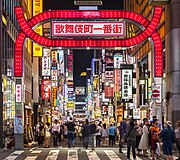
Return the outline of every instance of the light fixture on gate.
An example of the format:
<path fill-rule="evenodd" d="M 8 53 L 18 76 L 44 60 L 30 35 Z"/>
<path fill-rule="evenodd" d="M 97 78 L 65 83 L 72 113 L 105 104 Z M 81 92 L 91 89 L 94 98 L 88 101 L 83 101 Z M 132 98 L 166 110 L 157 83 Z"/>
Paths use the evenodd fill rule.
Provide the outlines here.
<path fill-rule="evenodd" d="M 74 5 L 82 6 L 86 5 L 84 6 L 101 6 L 103 4 L 102 1 L 103 0 L 74 0 Z"/>

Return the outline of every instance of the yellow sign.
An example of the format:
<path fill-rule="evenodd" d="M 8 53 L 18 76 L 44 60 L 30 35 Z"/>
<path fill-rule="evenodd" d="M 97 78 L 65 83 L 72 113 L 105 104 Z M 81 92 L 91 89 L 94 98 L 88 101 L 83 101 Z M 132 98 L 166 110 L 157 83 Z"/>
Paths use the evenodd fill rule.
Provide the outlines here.
<path fill-rule="evenodd" d="M 43 0 L 33 0 L 33 16 L 34 16 L 42 12 L 43 10 Z M 42 47 L 35 43 L 33 43 L 33 56 L 38 57 L 42 57 Z M 40 35 L 42 35 L 42 25 L 40 26 L 39 27 L 35 29 L 35 32 Z"/>
<path fill-rule="evenodd" d="M 56 105 L 57 93 L 57 89 L 56 88 L 52 88 L 52 106 L 55 107 Z"/>

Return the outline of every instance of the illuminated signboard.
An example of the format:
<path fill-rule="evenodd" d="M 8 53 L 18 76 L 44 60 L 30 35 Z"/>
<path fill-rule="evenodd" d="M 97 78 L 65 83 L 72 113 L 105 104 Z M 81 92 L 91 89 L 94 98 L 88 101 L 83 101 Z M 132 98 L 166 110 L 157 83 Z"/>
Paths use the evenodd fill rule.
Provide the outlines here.
<path fill-rule="evenodd" d="M 21 101 L 22 103 L 22 90 L 21 92 L 22 86 L 20 84 L 16 84 L 16 102 L 20 103 Z"/>
<path fill-rule="evenodd" d="M 42 96 L 43 101 L 44 99 L 49 100 L 50 98 L 50 92 L 51 84 L 50 86 L 50 81 L 48 78 L 47 80 L 43 79 L 42 82 L 41 88 Z"/>
<path fill-rule="evenodd" d="M 57 81 L 58 79 L 58 71 L 56 70 L 51 70 L 51 80 L 53 81 Z"/>
<path fill-rule="evenodd" d="M 125 22 L 53 22 L 52 25 L 52 35 L 55 36 L 125 36 Z"/>
<path fill-rule="evenodd" d="M 119 69 L 121 64 L 123 64 L 123 56 L 121 55 L 114 55 L 114 67 L 115 69 Z"/>
<path fill-rule="evenodd" d="M 52 106 L 55 107 L 56 105 L 57 93 L 57 89 L 56 88 L 52 88 Z"/>
<path fill-rule="evenodd" d="M 42 76 L 50 76 L 50 50 L 48 49 L 43 49 L 42 65 Z"/>
<path fill-rule="evenodd" d="M 43 11 L 43 0 L 33 0 L 33 16 L 35 16 Z M 42 55 L 42 46 L 39 45 L 35 43 L 33 43 L 33 56 L 41 57 Z M 35 32 L 39 34 L 40 35 L 42 35 L 42 25 L 38 27 L 35 29 Z"/>
<path fill-rule="evenodd" d="M 65 47 L 127 47 L 134 46 L 141 43 L 145 40 L 151 37 L 154 45 L 154 54 L 155 72 L 154 77 L 162 77 L 163 71 L 162 46 L 162 42 L 161 38 L 156 29 L 159 24 L 161 17 L 163 9 L 162 7 L 156 6 L 154 8 L 154 12 L 151 21 L 141 15 L 134 12 L 121 10 L 121 11 L 108 10 L 96 11 L 86 11 L 64 10 L 50 11 L 46 11 L 37 15 L 37 16 L 33 17 L 27 21 L 25 17 L 24 18 L 23 7 L 17 6 L 15 11 L 18 22 L 21 30 L 17 37 L 14 56 L 14 75 L 17 77 L 23 77 L 23 47 L 26 37 L 32 40 L 38 44 L 49 47 L 60 47 L 58 46 Z M 33 29 L 40 24 L 46 21 L 54 19 L 73 19 L 71 18 L 82 19 L 126 19 L 139 24 L 140 27 L 144 28 L 142 32 L 131 38 L 123 39 L 65 39 L 52 39 L 44 37 L 35 33 Z"/>
<path fill-rule="evenodd" d="M 132 99 L 132 69 L 122 69 L 122 99 L 126 99 L 127 100 Z"/>

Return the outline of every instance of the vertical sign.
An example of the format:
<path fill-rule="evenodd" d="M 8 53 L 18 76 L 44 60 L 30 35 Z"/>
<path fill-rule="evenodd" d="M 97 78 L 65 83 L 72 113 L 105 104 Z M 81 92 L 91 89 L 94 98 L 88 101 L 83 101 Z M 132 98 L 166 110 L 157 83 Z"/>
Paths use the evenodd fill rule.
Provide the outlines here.
<path fill-rule="evenodd" d="M 42 76 L 50 76 L 50 49 L 43 49 L 42 65 Z"/>
<path fill-rule="evenodd" d="M 111 105 L 112 106 L 108 106 L 108 114 L 111 118 L 112 117 L 114 112 L 113 111 L 113 106 Z"/>
<path fill-rule="evenodd" d="M 114 55 L 114 68 L 116 69 L 120 69 L 120 65 L 123 64 L 123 56 L 121 55 Z"/>
<path fill-rule="evenodd" d="M 17 103 L 21 103 L 22 101 L 22 91 L 21 93 L 22 86 L 20 84 L 16 84 L 16 101 Z"/>
<path fill-rule="evenodd" d="M 122 69 L 122 99 L 126 100 L 131 99 L 132 99 L 132 69 Z"/>
<path fill-rule="evenodd" d="M 49 100 L 50 98 L 50 86 L 51 88 L 50 84 L 50 80 L 48 79 L 44 79 L 43 78 L 41 87 L 42 97 L 43 101 L 44 99 Z"/>
<path fill-rule="evenodd" d="M 43 11 L 43 0 L 33 0 L 33 16 L 35 16 Z M 42 57 L 42 47 L 35 43 L 33 43 L 33 56 L 40 57 Z M 37 34 L 42 36 L 42 25 L 38 27 L 35 29 L 35 31 Z"/>
<path fill-rule="evenodd" d="M 56 105 L 57 91 L 57 89 L 56 88 L 52 88 L 52 106 L 55 107 Z"/>

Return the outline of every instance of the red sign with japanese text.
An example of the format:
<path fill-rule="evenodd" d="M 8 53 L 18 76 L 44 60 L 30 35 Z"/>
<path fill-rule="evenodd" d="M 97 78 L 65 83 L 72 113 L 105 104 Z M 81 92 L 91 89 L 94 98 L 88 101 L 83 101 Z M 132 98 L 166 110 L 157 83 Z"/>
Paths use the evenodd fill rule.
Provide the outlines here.
<path fill-rule="evenodd" d="M 48 79 L 44 79 L 43 78 L 41 87 L 42 97 L 43 101 L 44 99 L 49 100 L 50 98 L 50 87 L 51 89 L 50 80 Z"/>
<path fill-rule="evenodd" d="M 125 22 L 123 21 L 119 22 L 53 22 L 52 25 L 52 35 L 55 36 L 120 36 L 124 37 L 125 35 Z"/>

